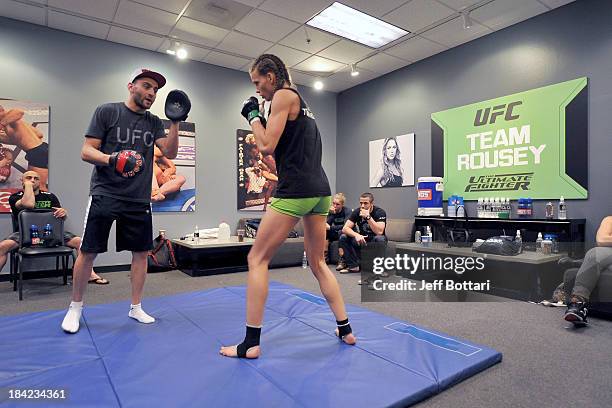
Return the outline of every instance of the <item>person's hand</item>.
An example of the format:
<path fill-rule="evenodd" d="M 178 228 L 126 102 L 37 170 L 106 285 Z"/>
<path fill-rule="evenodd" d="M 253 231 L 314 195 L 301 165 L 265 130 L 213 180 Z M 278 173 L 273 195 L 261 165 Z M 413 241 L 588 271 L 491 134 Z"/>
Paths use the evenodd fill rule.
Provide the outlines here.
<path fill-rule="evenodd" d="M 335 214 L 335 207 L 332 205 L 330 205 L 329 212 L 333 214 Z"/>
<path fill-rule="evenodd" d="M 33 182 L 29 180 L 23 180 L 24 190 L 27 187 L 33 188 Z"/>
<path fill-rule="evenodd" d="M 364 236 L 360 234 L 356 234 L 358 235 L 355 238 L 356 242 L 360 245 L 365 245 L 367 244 L 366 240 Z"/>
<path fill-rule="evenodd" d="M 360 209 L 360 216 L 363 218 L 367 218 L 370 214 L 370 212 L 369 211 L 364 209 Z"/>
<path fill-rule="evenodd" d="M 54 217 L 59 218 L 65 218 L 67 214 L 66 210 L 60 207 L 53 207 L 51 208 L 55 211 L 53 213 Z"/>

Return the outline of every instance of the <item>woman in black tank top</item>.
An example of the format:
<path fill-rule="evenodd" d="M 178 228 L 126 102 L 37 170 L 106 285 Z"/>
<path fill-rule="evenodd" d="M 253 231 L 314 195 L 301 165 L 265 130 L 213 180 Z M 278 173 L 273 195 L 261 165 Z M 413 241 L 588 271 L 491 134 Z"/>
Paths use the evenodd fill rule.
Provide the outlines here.
<path fill-rule="evenodd" d="M 265 305 L 268 291 L 269 262 L 301 217 L 304 225 L 304 244 L 311 269 L 335 317 L 338 328 L 335 333 L 346 344 L 355 344 L 356 339 L 351 330 L 342 296 L 335 276 L 324 261 L 324 251 L 326 231 L 325 223 L 331 195 L 328 181 L 321 164 L 322 148 L 321 138 L 313 114 L 299 94 L 292 86 L 291 79 L 284 63 L 276 55 L 262 54 L 253 64 L 250 71 L 251 80 L 264 100 L 272 102 L 267 124 L 256 96 L 244 102 L 241 113 L 250 123 L 259 151 L 263 154 L 274 154 L 279 178 L 275 199 L 261 221 L 254 244 L 248 256 L 247 316 L 245 340 L 236 346 L 221 347 L 221 355 L 232 357 L 258 358 L 260 354 L 259 342 Z"/>

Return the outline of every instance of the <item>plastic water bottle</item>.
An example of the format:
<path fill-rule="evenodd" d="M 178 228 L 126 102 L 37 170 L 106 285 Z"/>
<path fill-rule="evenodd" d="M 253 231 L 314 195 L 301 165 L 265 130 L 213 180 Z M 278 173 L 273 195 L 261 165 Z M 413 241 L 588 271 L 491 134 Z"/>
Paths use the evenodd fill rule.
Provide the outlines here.
<path fill-rule="evenodd" d="M 542 234 L 541 232 L 538 232 L 538 235 L 536 241 L 536 252 L 542 253 L 542 243 L 543 239 Z"/>
<path fill-rule="evenodd" d="M 46 224 L 43 231 L 43 238 L 42 236 L 43 241 L 45 244 L 50 243 L 51 240 L 53 236 L 53 232 L 51 224 Z"/>
<path fill-rule="evenodd" d="M 552 202 L 548 202 L 546 205 L 545 210 L 545 215 L 546 219 L 553 219 L 554 217 L 554 208 Z"/>
<path fill-rule="evenodd" d="M 567 219 L 567 213 L 566 204 L 562 195 L 560 198 L 560 201 L 558 207 L 558 218 L 563 220 Z"/>
<path fill-rule="evenodd" d="M 308 267 L 308 262 L 306 253 L 304 250 L 303 255 L 302 264 L 302 268 L 305 269 Z"/>
<path fill-rule="evenodd" d="M 36 246 L 40 244 L 40 238 L 38 229 L 37 225 L 31 225 L 30 232 L 30 238 L 31 244 L 32 246 Z"/>
<path fill-rule="evenodd" d="M 477 217 L 479 218 L 483 218 L 483 198 L 481 197 L 482 198 L 478 198 L 477 209 Z"/>
<path fill-rule="evenodd" d="M 519 253 L 523 252 L 522 251 L 522 239 L 521 235 L 520 230 L 517 230 L 515 238 L 515 243 L 516 241 L 519 245 Z"/>
<path fill-rule="evenodd" d="M 230 239 L 231 234 L 230 227 L 227 223 L 223 222 L 219 225 L 218 235 L 218 239 L 221 240 L 225 241 L 229 241 Z"/>
<path fill-rule="evenodd" d="M 199 229 L 197 225 L 196 225 L 194 229 L 193 239 L 196 244 L 199 243 Z"/>

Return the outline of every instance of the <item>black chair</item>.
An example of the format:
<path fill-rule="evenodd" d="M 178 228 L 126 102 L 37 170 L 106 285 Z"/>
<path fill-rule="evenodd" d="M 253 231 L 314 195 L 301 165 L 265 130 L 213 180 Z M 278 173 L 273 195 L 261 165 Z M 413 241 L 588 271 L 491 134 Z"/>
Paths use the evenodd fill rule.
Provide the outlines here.
<path fill-rule="evenodd" d="M 18 248 L 9 251 L 9 276 L 10 282 L 14 282 L 14 292 L 17 289 L 16 284 L 16 274 L 17 274 L 15 266 L 16 266 L 16 259 Z M 18 232 L 19 228 L 18 227 L 18 222 L 13 216 L 11 212 L 12 229 L 13 233 Z"/>
<path fill-rule="evenodd" d="M 59 268 L 59 259 L 62 258 L 63 276 L 63 284 L 67 285 L 67 275 L 69 259 L 73 254 L 73 249 L 64 245 L 64 226 L 63 219 L 55 218 L 52 210 L 24 210 L 19 213 L 20 244 L 15 259 L 15 275 L 14 286 L 18 281 L 19 295 L 19 300 L 23 300 L 23 261 L 26 259 L 50 257 L 56 257 L 56 272 Z M 31 225 L 37 225 L 41 236 L 44 228 L 45 224 L 51 224 L 53 232 L 52 239 L 61 245 L 52 247 L 38 246 L 31 246 L 30 229 Z"/>

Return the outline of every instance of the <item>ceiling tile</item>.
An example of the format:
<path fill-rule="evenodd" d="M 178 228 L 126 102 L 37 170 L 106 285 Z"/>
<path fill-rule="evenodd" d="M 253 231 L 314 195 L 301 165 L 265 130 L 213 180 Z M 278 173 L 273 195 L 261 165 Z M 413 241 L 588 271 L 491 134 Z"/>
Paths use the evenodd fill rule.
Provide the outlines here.
<path fill-rule="evenodd" d="M 229 32 L 228 30 L 195 20 L 183 16 L 170 34 L 174 37 L 187 41 L 211 47 L 216 46 Z"/>
<path fill-rule="evenodd" d="M 179 14 L 187 4 L 190 0 L 131 0 L 131 1 L 140 3 L 144 5 L 153 7 L 170 12 L 175 14 Z"/>
<path fill-rule="evenodd" d="M 326 81 L 332 83 L 336 81 L 345 82 L 353 86 L 360 83 L 366 82 L 379 76 L 379 74 L 366 69 L 360 68 L 359 75 L 354 77 L 350 75 L 350 67 L 347 67 L 340 70 L 326 79 Z"/>
<path fill-rule="evenodd" d="M 302 0 L 266 0 L 259 8 L 259 9 L 296 21 L 300 23 L 304 23 L 334 2 L 331 0 L 310 0 L 306 1 Z"/>
<path fill-rule="evenodd" d="M 449 47 L 453 47 L 472 40 L 492 32 L 491 30 L 473 20 L 471 28 L 467 29 L 463 29 L 463 20 L 460 16 L 456 18 L 421 34 L 424 37 Z"/>
<path fill-rule="evenodd" d="M 329 73 L 335 71 L 340 68 L 344 66 L 344 64 L 324 58 L 317 56 L 313 56 L 295 66 L 294 68 L 304 71 L 316 73 Z"/>
<path fill-rule="evenodd" d="M 317 55 L 345 63 L 351 63 L 360 60 L 375 51 L 368 47 L 354 43 L 354 42 L 346 40 L 341 40 L 318 53 Z"/>
<path fill-rule="evenodd" d="M 299 24 L 295 22 L 264 12 L 255 9 L 254 11 L 241 20 L 235 27 L 236 30 L 264 39 L 275 42 L 278 41 L 297 28 Z"/>
<path fill-rule="evenodd" d="M 221 66 L 234 69 L 239 69 L 246 64 L 250 63 L 250 60 L 221 53 L 215 51 L 211 51 L 202 61 L 207 63 Z"/>
<path fill-rule="evenodd" d="M 365 60 L 359 62 L 357 65 L 358 68 L 364 68 L 373 72 L 384 74 L 395 70 L 410 64 L 410 62 L 404 60 L 384 53 L 379 53 Z"/>
<path fill-rule="evenodd" d="M 562 6 L 566 4 L 568 4 L 574 1 L 575 0 L 542 0 L 542 2 L 549 6 L 549 7 L 554 8 Z"/>
<path fill-rule="evenodd" d="M 367 14 L 377 17 L 380 17 L 386 14 L 404 4 L 408 0 L 387 0 L 383 1 L 363 0 L 342 0 L 341 3 L 356 9 Z"/>
<path fill-rule="evenodd" d="M 405 41 L 397 45 L 385 50 L 385 53 L 413 62 L 429 57 L 445 50 L 447 48 L 445 47 L 422 37 L 416 36 Z"/>
<path fill-rule="evenodd" d="M 122 0 L 116 14 L 114 21 L 121 24 L 139 29 L 164 35 L 168 34 L 175 23 L 178 16 L 174 14 L 163 11 L 125 0 Z"/>
<path fill-rule="evenodd" d="M 429 26 L 438 21 L 446 18 L 456 13 L 454 10 L 432 0 L 413 0 L 394 11 L 388 15 L 384 16 L 385 20 L 402 28 L 415 32 Z"/>
<path fill-rule="evenodd" d="M 95 0 L 49 0 L 48 5 L 72 12 L 105 20 L 109 22 L 113 20 L 117 6 L 119 0 L 109 0 L 105 1 Z"/>
<path fill-rule="evenodd" d="M 130 46 L 152 50 L 157 50 L 160 45 L 162 38 L 157 37 L 142 33 L 117 27 L 111 27 L 107 40 L 114 42 L 125 44 Z"/>
<path fill-rule="evenodd" d="M 48 15 L 48 25 L 49 27 L 61 30 L 101 39 L 106 39 L 110 27 L 109 25 L 90 20 L 77 17 L 49 10 Z"/>
<path fill-rule="evenodd" d="M 277 56 L 284 62 L 286 66 L 291 67 L 303 61 L 308 58 L 312 54 L 310 54 L 297 50 L 277 44 L 270 48 L 266 52 Z"/>
<path fill-rule="evenodd" d="M 471 12 L 470 15 L 472 18 L 494 30 L 498 30 L 545 12 L 549 10 L 545 6 L 535 0 L 513 0 L 511 3 L 503 0 L 497 0 Z"/>
<path fill-rule="evenodd" d="M 293 82 L 294 83 L 311 87 L 313 86 L 314 81 L 318 79 L 317 76 L 313 75 L 309 75 L 305 73 L 293 71 L 289 71 Z"/>
<path fill-rule="evenodd" d="M 310 27 L 302 26 L 279 42 L 281 44 L 303 51 L 315 54 L 323 49 L 340 40 L 340 37 L 335 36 Z M 307 38 L 311 40 L 307 43 Z"/>
<path fill-rule="evenodd" d="M 188 59 L 196 61 L 201 61 L 210 51 L 210 50 L 198 47 L 192 46 L 188 44 L 181 44 L 181 47 L 185 49 L 188 53 L 187 58 Z M 165 40 L 158 49 L 159 52 L 166 54 L 166 50 L 173 49 L 174 43 L 169 40 Z"/>
<path fill-rule="evenodd" d="M 45 8 L 28 5 L 8 0 L 0 0 L 0 16 L 2 16 L 32 23 L 40 25 L 45 25 L 45 16 L 46 18 Z"/>
<path fill-rule="evenodd" d="M 263 0 L 235 0 L 238 2 L 246 5 L 252 7 L 256 7 L 261 4 Z"/>
<path fill-rule="evenodd" d="M 236 32 L 231 32 L 216 48 L 226 51 L 246 56 L 255 58 L 269 48 L 273 43 L 263 40 L 255 38 Z"/>
<path fill-rule="evenodd" d="M 446 5 L 452 8 L 457 11 L 460 11 L 464 9 L 480 2 L 482 0 L 437 0 L 437 1 Z"/>
<path fill-rule="evenodd" d="M 231 30 L 236 24 L 250 12 L 253 8 L 244 4 L 231 0 L 194 0 L 187 9 L 185 15 L 192 18 L 223 28 Z"/>

